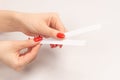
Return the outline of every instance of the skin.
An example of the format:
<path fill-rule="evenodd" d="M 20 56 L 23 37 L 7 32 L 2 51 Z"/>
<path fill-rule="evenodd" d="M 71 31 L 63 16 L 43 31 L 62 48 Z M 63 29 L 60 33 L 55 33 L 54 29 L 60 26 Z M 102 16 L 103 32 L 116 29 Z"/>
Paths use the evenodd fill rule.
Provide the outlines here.
<path fill-rule="evenodd" d="M 17 31 L 22 32 L 27 35 L 36 37 L 37 36 L 50 37 L 57 39 L 60 39 L 56 37 L 57 33 L 64 33 L 66 31 L 58 15 L 59 14 L 53 13 L 26 13 L 11 11 L 4 10 L 0 10 L 0 32 L 13 32 Z M 12 68 L 16 70 L 20 70 L 24 68 L 27 64 L 33 61 L 37 55 L 39 49 L 41 45 L 39 45 L 40 41 L 36 42 L 32 40 L 34 39 L 27 39 L 29 40 L 17 41 L 0 41 L 0 61 Z M 23 48 L 28 48 L 28 51 L 24 54 L 20 54 L 20 50 L 25 49 Z M 57 47 L 62 45 L 49 45 L 53 48 Z"/>

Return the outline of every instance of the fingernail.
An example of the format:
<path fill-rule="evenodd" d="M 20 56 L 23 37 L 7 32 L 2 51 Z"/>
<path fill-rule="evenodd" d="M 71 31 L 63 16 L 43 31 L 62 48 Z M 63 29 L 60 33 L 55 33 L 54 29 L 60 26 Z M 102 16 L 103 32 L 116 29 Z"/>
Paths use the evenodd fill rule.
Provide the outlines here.
<path fill-rule="evenodd" d="M 62 33 L 58 33 L 57 36 L 59 38 L 64 38 L 66 36 Z"/>
<path fill-rule="evenodd" d="M 50 44 L 50 47 L 53 48 L 53 44 Z"/>
<path fill-rule="evenodd" d="M 33 39 L 35 40 L 33 41 L 37 42 L 41 41 L 43 38 L 44 37 L 40 36 Z"/>
<path fill-rule="evenodd" d="M 62 48 L 63 45 L 59 45 L 59 48 Z"/>
<path fill-rule="evenodd" d="M 57 44 L 54 44 L 54 48 L 58 47 L 57 46 Z"/>
<path fill-rule="evenodd" d="M 57 44 L 54 46 L 57 47 L 59 45 Z"/>

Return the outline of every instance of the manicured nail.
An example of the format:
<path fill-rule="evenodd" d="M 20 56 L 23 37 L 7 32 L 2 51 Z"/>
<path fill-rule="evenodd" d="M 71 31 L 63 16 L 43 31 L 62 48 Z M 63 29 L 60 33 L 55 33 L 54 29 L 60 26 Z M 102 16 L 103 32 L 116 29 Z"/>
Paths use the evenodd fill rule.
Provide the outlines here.
<path fill-rule="evenodd" d="M 40 36 L 33 39 L 35 40 L 33 41 L 37 42 L 41 41 L 43 38 L 44 37 Z"/>
<path fill-rule="evenodd" d="M 38 38 L 34 38 L 35 43 L 36 42 L 39 42 L 41 40 Z"/>
<path fill-rule="evenodd" d="M 56 48 L 58 45 L 59 44 L 56 44 Z"/>
<path fill-rule="evenodd" d="M 53 48 L 53 44 L 50 44 L 50 47 Z"/>
<path fill-rule="evenodd" d="M 59 45 L 59 48 L 62 48 L 63 46 L 64 45 Z"/>
<path fill-rule="evenodd" d="M 50 47 L 53 48 L 54 48 L 54 44 L 50 44 Z"/>
<path fill-rule="evenodd" d="M 58 33 L 57 36 L 59 38 L 64 38 L 66 36 L 62 33 Z"/>
<path fill-rule="evenodd" d="M 58 47 L 57 46 L 57 44 L 54 44 L 54 48 Z"/>
<path fill-rule="evenodd" d="M 43 40 L 43 37 L 41 36 L 39 36 L 40 41 Z"/>

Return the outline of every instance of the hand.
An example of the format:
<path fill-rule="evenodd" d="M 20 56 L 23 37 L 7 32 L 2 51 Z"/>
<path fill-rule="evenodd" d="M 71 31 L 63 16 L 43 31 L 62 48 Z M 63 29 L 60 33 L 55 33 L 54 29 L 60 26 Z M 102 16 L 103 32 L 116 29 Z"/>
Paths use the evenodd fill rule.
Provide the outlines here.
<path fill-rule="evenodd" d="M 53 13 L 41 13 L 37 14 L 36 12 L 36 14 L 28 13 L 22 13 L 13 11 L 1 10 L 0 11 L 0 32 L 8 32 L 19 31 L 25 33 L 26 35 L 33 36 L 40 35 L 46 37 L 46 36 L 48 37 L 52 37 L 58 39 L 58 38 L 61 39 L 65 37 L 65 35 L 63 33 L 66 31 L 63 24 L 62 23 L 58 15 L 59 14 Z"/>
<path fill-rule="evenodd" d="M 38 35 L 45 37 L 50 37 L 58 39 L 64 39 L 65 37 L 64 33 L 66 30 L 59 17 L 58 14 L 54 13 L 41 13 L 37 14 L 27 13 L 22 13 L 13 11 L 1 10 L 0 11 L 0 32 L 8 32 L 19 31 L 25 33 L 26 35 L 33 36 L 40 36 Z M 50 46 L 53 48 L 57 46 L 58 45 L 52 45 L 54 46 Z M 61 45 L 60 46 L 61 48 Z"/>
<path fill-rule="evenodd" d="M 16 70 L 19 70 L 25 67 L 26 65 L 27 64 L 34 60 L 37 55 L 37 53 L 39 49 L 40 45 L 39 42 L 35 42 L 32 40 L 27 40 L 23 41 L 0 41 L 0 61 L 1 61 L 11 67 Z M 23 48 L 28 48 L 28 51 L 24 54 L 20 54 L 20 50 L 25 49 Z"/>
<path fill-rule="evenodd" d="M 58 14 L 54 13 L 42 13 L 38 14 L 26 13 L 16 13 L 16 19 L 18 20 L 16 20 L 18 24 L 15 25 L 18 27 L 19 27 L 19 31 L 20 31 L 26 34 L 26 35 L 33 36 L 39 36 L 39 35 L 44 37 L 48 37 L 46 38 L 50 37 L 58 39 L 64 39 L 65 37 L 64 33 L 66 30 L 59 17 Z M 57 45 L 50 44 L 51 48 L 54 48 L 58 46 L 61 48 L 62 46 L 63 45 L 59 45 L 55 44 Z"/>
<path fill-rule="evenodd" d="M 19 23 L 15 25 L 18 27 L 19 27 L 20 31 L 26 34 L 26 35 L 33 36 L 40 35 L 46 37 L 52 37 L 57 39 L 61 39 L 65 37 L 63 33 L 66 31 L 58 15 L 59 14 L 53 13 L 42 13 L 38 14 L 26 13 L 17 13 L 16 18 L 18 22 L 15 23 Z"/>

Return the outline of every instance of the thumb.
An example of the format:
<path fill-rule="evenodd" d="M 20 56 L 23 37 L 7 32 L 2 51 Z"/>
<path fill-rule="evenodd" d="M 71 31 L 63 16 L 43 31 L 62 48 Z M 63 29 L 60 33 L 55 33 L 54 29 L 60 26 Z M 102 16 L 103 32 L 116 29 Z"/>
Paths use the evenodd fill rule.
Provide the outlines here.
<path fill-rule="evenodd" d="M 22 54 L 20 55 L 20 59 L 19 59 L 21 63 L 22 66 L 23 64 L 23 66 L 33 61 L 36 57 L 38 53 L 39 49 L 41 45 L 37 45 L 33 47 L 32 46 L 31 50 L 24 54 Z"/>
<path fill-rule="evenodd" d="M 19 54 L 19 56 L 17 56 L 19 60 L 18 70 L 20 67 L 20 70 L 22 66 L 23 67 L 27 64 L 33 61 L 36 57 L 40 47 L 41 46 L 39 42 L 36 42 L 30 39 L 31 40 L 18 41 L 17 44 L 19 47 L 19 49 L 17 48 L 18 51 L 25 48 L 29 48 L 29 50 L 23 54 Z M 17 52 L 17 54 L 18 54 L 18 53 Z"/>

